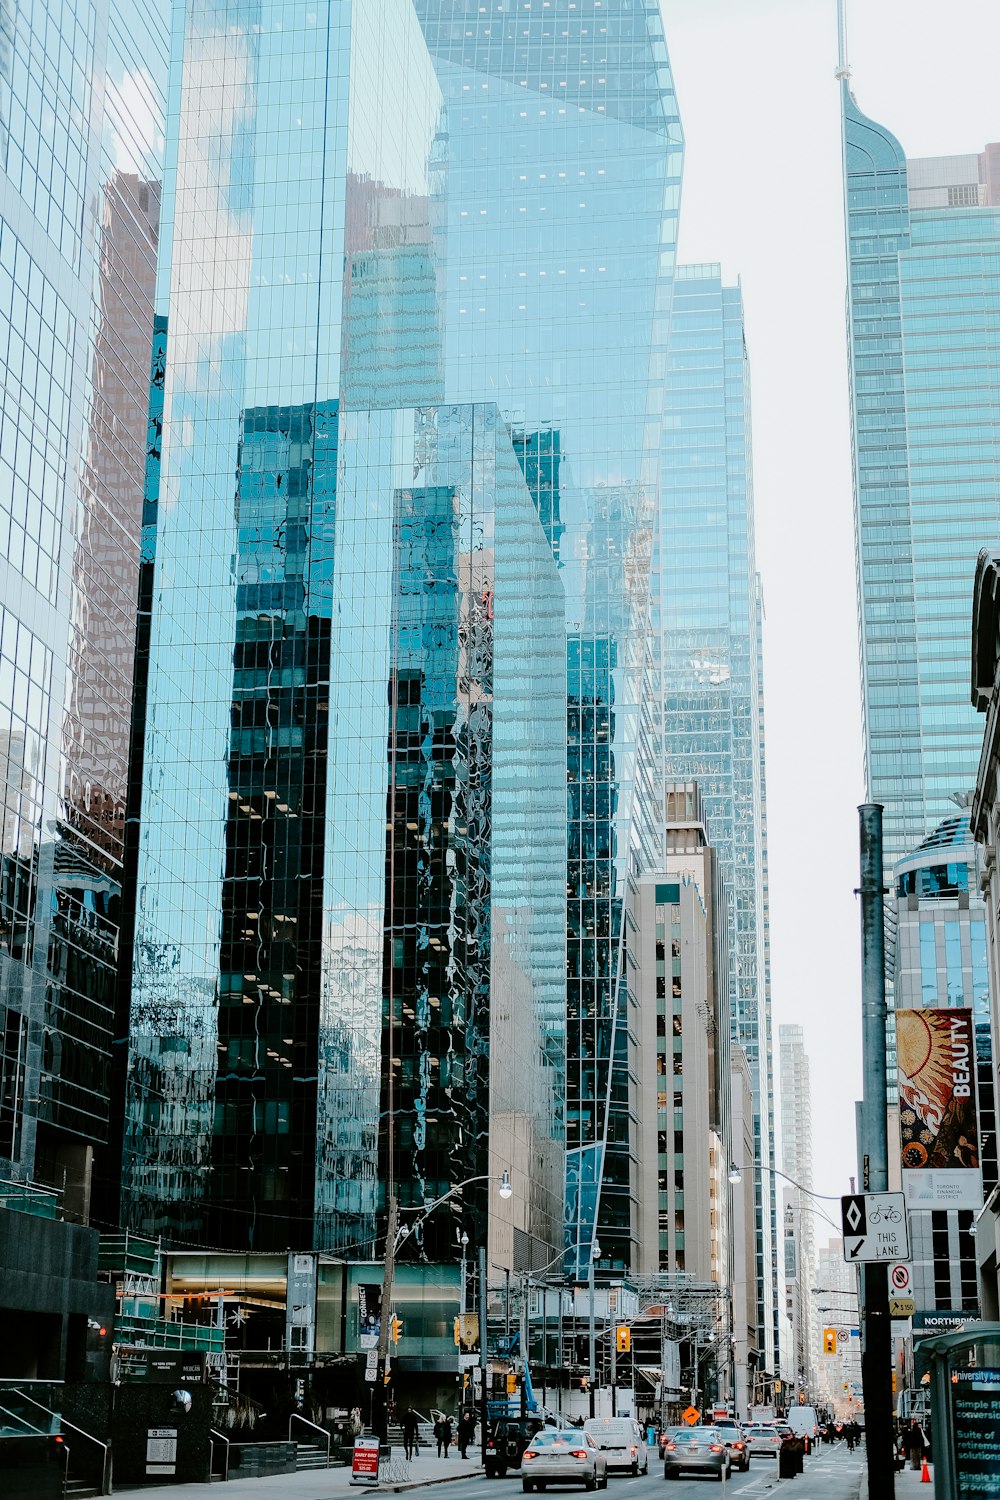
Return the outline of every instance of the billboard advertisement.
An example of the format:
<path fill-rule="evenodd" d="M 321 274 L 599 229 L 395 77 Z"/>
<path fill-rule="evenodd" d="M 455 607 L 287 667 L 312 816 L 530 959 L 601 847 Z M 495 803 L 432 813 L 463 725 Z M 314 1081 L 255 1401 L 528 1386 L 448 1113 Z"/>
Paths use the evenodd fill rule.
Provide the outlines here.
<path fill-rule="evenodd" d="M 900 1127 L 901 1178 L 908 1205 L 911 1209 L 981 1208 L 983 1200 L 976 1103 L 976 1053 L 972 1010 L 967 1008 L 898 1010 L 895 1014 L 897 1045 Z"/>
<path fill-rule="evenodd" d="M 363 1349 L 374 1349 L 378 1347 L 381 1325 L 381 1311 L 382 1287 L 380 1283 L 360 1283 L 358 1287 L 358 1337 L 359 1347 Z"/>

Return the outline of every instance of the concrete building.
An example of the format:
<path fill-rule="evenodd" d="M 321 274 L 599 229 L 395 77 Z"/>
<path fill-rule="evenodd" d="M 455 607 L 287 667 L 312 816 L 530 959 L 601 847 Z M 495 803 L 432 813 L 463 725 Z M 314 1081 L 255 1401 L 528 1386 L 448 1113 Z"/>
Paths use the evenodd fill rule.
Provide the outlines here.
<path fill-rule="evenodd" d="M 792 1343 L 789 1360 L 782 1359 L 782 1375 L 792 1384 L 794 1395 L 812 1391 L 814 1382 L 816 1335 L 812 1289 L 815 1276 L 815 1207 L 811 1194 L 813 1183 L 812 1116 L 809 1057 L 805 1053 L 803 1028 L 797 1025 L 782 1025 L 779 1029 L 779 1082 L 782 1170 L 791 1183 L 783 1183 L 785 1308 L 791 1327 Z"/>
<path fill-rule="evenodd" d="M 739 1182 L 733 1182 L 731 1173 L 732 1325 L 735 1411 L 741 1416 L 746 1417 L 749 1405 L 768 1398 L 761 1372 L 766 1368 L 762 1357 L 756 1311 L 757 1265 L 757 1246 L 754 1185 L 749 1174 L 742 1170 Z M 732 1113 L 733 1162 L 742 1163 L 753 1160 L 754 1132 L 752 1081 L 748 1062 L 742 1047 L 734 1046 L 730 1058 L 730 1102 Z"/>

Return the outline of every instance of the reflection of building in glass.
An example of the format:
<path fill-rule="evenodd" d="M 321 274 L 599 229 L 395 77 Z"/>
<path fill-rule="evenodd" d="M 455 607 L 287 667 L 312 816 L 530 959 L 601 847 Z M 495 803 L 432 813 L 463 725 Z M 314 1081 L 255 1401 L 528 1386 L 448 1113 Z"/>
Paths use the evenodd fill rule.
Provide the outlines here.
<path fill-rule="evenodd" d="M 276 729 L 233 717 L 274 712 L 257 692 L 234 698 L 232 647 L 244 622 L 239 592 L 253 545 L 233 516 L 233 472 L 247 504 L 240 446 L 248 413 L 309 412 L 338 408 L 330 583 L 329 714 L 323 831 L 321 971 L 314 1059 L 303 1053 L 302 1078 L 315 1074 L 314 1242 L 347 1252 L 373 1245 L 387 1190 L 430 1195 L 483 1170 L 510 1166 L 516 1194 L 492 1219 L 512 1269 L 545 1263 L 563 1190 L 550 1171 L 568 1097 L 572 1145 L 600 1168 L 568 1235 L 585 1256 L 598 1218 L 607 1263 L 628 1265 L 635 1205 L 629 1181 L 622 907 L 628 869 L 652 865 L 660 851 L 652 715 L 642 712 L 651 507 L 657 490 L 658 408 L 651 384 L 654 319 L 668 293 L 682 145 L 659 14 L 620 2 L 606 6 L 606 56 L 595 70 L 590 20 L 565 0 L 544 14 L 471 16 L 462 28 L 437 0 L 371 0 L 326 34 L 309 11 L 275 34 L 249 5 L 189 7 L 172 137 L 179 153 L 159 314 L 169 325 L 148 658 L 134 956 L 132 1117 L 127 1179 L 133 1221 L 181 1228 L 181 1182 L 191 1187 L 186 1227 L 197 1222 L 218 1138 L 204 1122 L 217 1105 L 259 1096 L 218 1044 L 219 974 L 242 988 L 232 1034 L 267 1079 L 298 1072 L 296 1031 L 261 1013 L 282 999 L 253 899 L 239 907 L 234 827 L 275 819 L 280 808 L 232 808 L 235 732 Z M 277 1230 L 287 1210 L 263 1195 L 263 1117 L 249 1107 L 247 1210 L 227 1226 L 242 1242 Z M 158 1105 L 191 1088 L 192 1139 L 167 1141 L 143 1162 Z M 571 889 L 571 1048 L 581 1071 L 564 1086 L 567 846 Z M 566 827 L 566 674 L 580 717 L 569 729 L 569 764 L 581 777 Z M 551 100 L 551 23 L 565 31 L 566 88 Z M 236 80 L 210 138 L 204 135 L 222 58 Z M 489 976 L 489 1069 L 483 1058 L 482 992 Z"/>
<path fill-rule="evenodd" d="M 497 400 L 519 433 L 526 476 L 558 556 L 566 595 L 569 699 L 568 999 L 570 1074 L 568 1081 L 567 1268 L 585 1270 L 597 1228 L 603 1265 L 625 1269 L 633 1259 L 635 1205 L 629 1181 L 623 911 L 628 868 L 654 868 L 659 855 L 654 728 L 642 713 L 648 540 L 641 535 L 656 494 L 659 429 L 653 344 L 655 313 L 668 304 L 683 145 L 661 19 L 655 7 L 605 4 L 597 31 L 592 10 L 559 0 L 549 7 L 472 13 L 456 26 L 454 5 L 437 0 L 414 0 L 448 108 L 446 388 L 449 399 Z M 549 486 L 545 435 L 558 432 L 558 463 Z M 547 515 L 548 494 L 558 495 L 558 514 Z"/>
<path fill-rule="evenodd" d="M 205 985 L 195 1023 L 171 1039 L 163 1034 L 176 971 L 163 948 L 136 953 L 141 1004 L 134 1006 L 125 1201 L 130 1222 L 149 1230 L 250 1250 L 316 1243 L 349 1252 L 371 1246 L 376 1212 L 395 1191 L 403 1207 L 420 1206 L 468 1177 L 510 1171 L 523 1185 L 509 1212 L 492 1223 L 506 1257 L 520 1235 L 519 1259 L 551 1255 L 561 1225 L 565 982 L 560 965 L 564 909 L 562 595 L 554 562 L 503 426 L 491 407 L 401 410 L 358 424 L 332 404 L 247 409 L 239 447 L 235 640 L 232 686 L 217 994 Z M 441 1260 L 454 1252 L 450 1219 L 442 1214 L 406 1248 Z M 478 1184 L 466 1194 L 466 1209 L 485 1226 L 486 1190 Z M 350 910 L 366 869 L 370 904 Z"/>
<path fill-rule="evenodd" d="M 997 1181 L 997 1149 L 985 902 L 979 888 L 979 867 L 966 812 L 946 818 L 913 854 L 897 862 L 894 871 L 897 924 L 893 994 L 895 1010 L 965 1007 L 974 1012 L 979 1131 L 984 1196 L 989 1196 Z M 914 1295 L 919 1310 L 963 1308 L 973 1313 L 979 1309 L 975 1240 L 970 1230 L 976 1213 L 971 1209 L 925 1211 L 911 1205 L 909 1214 Z M 896 1108 L 906 1110 L 904 1099 Z"/>
<path fill-rule="evenodd" d="M 754 1090 L 755 1136 L 753 1160 L 766 1166 L 773 1158 L 773 1112 L 767 936 L 767 907 L 759 589 L 755 569 L 749 388 L 741 290 L 723 285 L 719 265 L 680 267 L 674 290 L 653 599 L 663 674 L 663 758 L 667 779 L 696 779 L 702 797 L 709 840 L 717 852 L 725 882 L 731 936 L 729 988 L 734 1037 L 746 1054 Z M 765 1369 L 772 1370 L 776 1321 L 775 1204 L 771 1174 L 755 1172 L 758 1273 L 758 1328 Z"/>
<path fill-rule="evenodd" d="M 63 28 L 49 7 L 0 7 L 0 314 L 3 408 L 0 420 L 0 789 L 3 844 L 0 854 L 0 1109 L 0 1175 L 32 1176 L 61 1187 L 70 1216 L 88 1217 L 92 1174 L 105 1170 L 131 701 L 132 666 L 161 162 L 158 156 L 166 78 L 166 5 L 151 5 L 139 29 L 129 0 L 114 0 L 91 24 L 69 15 Z M 138 78 L 150 138 L 143 139 L 126 96 Z"/>

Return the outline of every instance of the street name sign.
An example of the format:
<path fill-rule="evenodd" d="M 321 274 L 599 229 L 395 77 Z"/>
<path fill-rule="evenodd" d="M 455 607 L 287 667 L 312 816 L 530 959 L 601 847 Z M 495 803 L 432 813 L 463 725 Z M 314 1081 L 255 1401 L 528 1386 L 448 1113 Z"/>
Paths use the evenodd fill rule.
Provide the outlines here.
<path fill-rule="evenodd" d="M 847 1195 L 841 1198 L 844 1260 L 848 1263 L 871 1262 L 896 1262 L 909 1260 L 908 1227 L 904 1195 L 900 1193 L 868 1193 Z"/>

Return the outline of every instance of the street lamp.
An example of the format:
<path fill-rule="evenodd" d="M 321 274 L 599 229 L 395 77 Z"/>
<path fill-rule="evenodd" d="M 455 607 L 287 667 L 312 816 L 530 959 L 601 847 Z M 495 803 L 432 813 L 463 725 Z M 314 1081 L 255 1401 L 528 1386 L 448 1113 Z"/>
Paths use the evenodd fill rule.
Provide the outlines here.
<path fill-rule="evenodd" d="M 730 1162 L 728 1179 L 731 1184 L 736 1185 L 742 1181 L 743 1170 L 765 1172 L 780 1177 L 791 1184 L 796 1190 L 804 1193 L 808 1196 L 825 1201 L 839 1201 L 841 1195 L 831 1195 L 821 1194 L 805 1187 L 787 1174 L 773 1166 L 768 1166 L 756 1161 L 744 1163 L 742 1167 L 734 1161 Z"/>
<path fill-rule="evenodd" d="M 460 1241 L 461 1251 L 460 1309 L 460 1313 L 465 1314 L 467 1310 L 466 1269 L 466 1259 L 469 1236 L 463 1229 Z"/>
<path fill-rule="evenodd" d="M 395 1232 L 393 1242 L 394 1251 L 417 1229 L 430 1214 L 460 1191 L 473 1184 L 493 1180 L 490 1174 L 480 1174 L 453 1185 L 449 1190 L 430 1203 L 419 1207 L 404 1208 L 402 1212 L 416 1212 L 420 1216 L 410 1224 L 402 1224 Z M 498 1181 L 498 1193 L 501 1199 L 508 1200 L 512 1195 L 514 1190 L 508 1169 L 504 1169 Z"/>
<path fill-rule="evenodd" d="M 589 1302 L 589 1413 L 592 1418 L 595 1414 L 595 1391 L 596 1369 L 595 1346 L 595 1288 L 594 1281 L 595 1263 L 600 1258 L 601 1250 L 599 1242 L 595 1239 L 592 1243 L 588 1272 Z"/>

